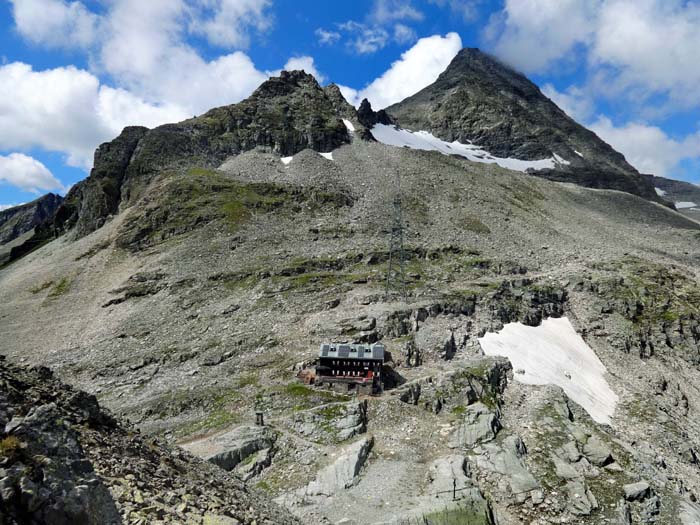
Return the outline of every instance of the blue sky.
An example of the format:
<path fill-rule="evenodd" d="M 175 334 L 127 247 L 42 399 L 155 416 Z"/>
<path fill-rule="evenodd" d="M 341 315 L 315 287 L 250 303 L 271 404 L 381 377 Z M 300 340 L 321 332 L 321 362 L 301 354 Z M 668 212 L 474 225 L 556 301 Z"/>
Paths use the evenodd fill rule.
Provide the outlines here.
<path fill-rule="evenodd" d="M 400 100 L 433 82 L 461 47 L 480 47 L 527 74 L 559 106 L 622 152 L 641 171 L 700 183 L 700 67 L 696 66 L 700 43 L 700 1 L 669 0 L 361 0 L 330 2 L 303 0 L 0 0 L 0 207 L 28 201 L 48 191 L 62 192 L 88 174 L 94 149 L 131 123 L 152 126 L 186 118 L 215 106 L 234 103 L 248 96 L 264 79 L 284 68 L 304 68 L 323 83 L 336 82 L 354 105 L 365 96 L 378 108 Z"/>

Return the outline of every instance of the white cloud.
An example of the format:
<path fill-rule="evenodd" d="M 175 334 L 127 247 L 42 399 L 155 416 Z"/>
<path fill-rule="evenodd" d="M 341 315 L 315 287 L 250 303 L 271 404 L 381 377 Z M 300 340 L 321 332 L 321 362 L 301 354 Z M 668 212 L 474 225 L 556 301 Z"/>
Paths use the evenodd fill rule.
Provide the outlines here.
<path fill-rule="evenodd" d="M 145 100 L 182 106 L 189 113 L 199 113 L 213 106 L 235 103 L 248 95 L 269 75 L 257 69 L 247 55 L 238 51 L 207 61 L 185 42 L 183 18 L 188 8 L 179 0 L 119 0 L 108 14 L 107 28 L 99 54 L 101 67 L 127 89 Z"/>
<path fill-rule="evenodd" d="M 63 186 L 43 164 L 37 160 L 29 156 L 19 153 L 12 153 L 7 156 L 0 156 L 0 182 L 4 182 L 19 188 L 22 190 L 36 193 L 49 190 L 63 190 Z"/>
<path fill-rule="evenodd" d="M 630 163 L 642 173 L 649 173 L 659 176 L 669 176 L 674 168 L 683 160 L 700 157 L 700 133 L 690 135 L 679 141 L 670 137 L 660 128 L 641 123 L 628 123 L 617 128 L 608 117 L 601 117 L 589 127 L 605 141 L 622 153 Z"/>
<path fill-rule="evenodd" d="M 69 2 L 62 0 L 11 0 L 16 27 L 22 36 L 35 43 L 55 47 L 86 47 L 93 43 L 98 29 L 99 17 L 89 11 L 83 3 L 77 1 Z"/>
<path fill-rule="evenodd" d="M 418 21 L 423 20 L 424 16 L 422 13 L 412 6 L 410 0 L 375 0 L 373 8 L 370 14 L 370 20 L 377 24 L 381 24 L 401 20 L 405 20 Z"/>
<path fill-rule="evenodd" d="M 395 61 L 385 73 L 362 89 L 358 91 L 342 86 L 341 91 L 350 103 L 357 106 L 363 98 L 367 98 L 371 103 L 374 109 L 380 109 L 392 104 L 398 102 L 424 88 L 436 80 L 439 74 L 443 72 L 462 47 L 461 39 L 457 33 L 449 33 L 444 37 L 437 35 L 420 39 L 414 46 L 402 54 L 400 60 Z"/>
<path fill-rule="evenodd" d="M 594 41 L 591 50 L 591 60 L 598 66 L 613 66 L 613 75 L 607 75 L 608 81 L 612 78 L 613 86 L 619 94 L 631 88 L 641 88 L 650 93 L 667 93 L 672 102 L 683 105 L 698 105 L 700 98 L 700 68 L 698 64 L 698 52 L 700 48 L 700 4 L 675 0 L 612 0 L 603 4 Z"/>
<path fill-rule="evenodd" d="M 700 106 L 700 68 L 697 64 L 697 54 L 700 49 L 700 3 L 677 0 L 506 0 L 503 10 L 493 17 L 485 33 L 485 37 L 496 55 L 526 73 L 541 73 L 551 71 L 565 63 L 580 59 L 579 70 L 585 69 L 591 89 L 610 98 L 624 97 L 625 102 L 641 106 L 657 94 L 667 98 L 656 111 L 664 112 Z"/>
<path fill-rule="evenodd" d="M 341 34 L 335 31 L 330 31 L 320 28 L 318 28 L 315 32 L 319 42 L 322 45 L 331 45 L 337 42 L 341 38 Z"/>
<path fill-rule="evenodd" d="M 483 0 L 427 0 L 432 4 L 436 5 L 441 8 L 448 7 L 452 13 L 459 15 L 465 23 L 471 23 L 476 19 L 479 13 L 479 4 L 481 4 Z"/>
<path fill-rule="evenodd" d="M 326 77 L 317 70 L 315 66 L 313 57 L 309 56 L 300 56 L 291 58 L 285 63 L 284 69 L 289 71 L 294 70 L 302 70 L 314 76 L 320 84 L 326 81 Z"/>
<path fill-rule="evenodd" d="M 40 147 L 50 151 L 65 152 L 69 165 L 87 167 L 91 165 L 94 149 L 100 142 L 113 138 L 126 125 L 133 124 L 156 125 L 175 118 L 180 119 L 186 115 L 182 110 L 173 106 L 157 106 L 149 104 L 128 92 L 100 85 L 99 80 L 89 72 L 72 67 L 58 68 L 42 71 L 34 71 L 30 65 L 18 62 L 0 66 L 0 149 L 24 149 Z"/>
<path fill-rule="evenodd" d="M 389 33 L 383 28 L 376 26 L 371 26 L 353 21 L 349 21 L 338 25 L 339 29 L 356 36 L 354 36 L 347 44 L 359 54 L 368 54 L 376 52 L 386 46 L 389 40 Z"/>
<path fill-rule="evenodd" d="M 395 24 L 394 29 L 394 33 L 393 37 L 396 42 L 400 44 L 406 44 L 412 42 L 416 40 L 417 36 L 416 32 L 411 28 L 403 24 Z"/>
<path fill-rule="evenodd" d="M 271 0 L 199 0 L 205 9 L 199 17 L 195 17 L 190 28 L 194 32 L 203 35 L 210 43 L 224 47 L 247 47 L 249 43 L 249 28 L 253 28 L 259 31 L 265 31 L 272 25 L 271 17 L 265 12 L 271 4 Z"/>
<path fill-rule="evenodd" d="M 493 17 L 487 30 L 487 36 L 492 42 L 494 51 L 500 58 L 526 72 L 534 72 L 546 70 L 556 61 L 569 54 L 576 44 L 588 41 L 594 28 L 594 21 L 599 0 L 506 0 L 504 10 Z"/>
<path fill-rule="evenodd" d="M 595 112 L 595 103 L 593 97 L 585 90 L 576 86 L 570 86 L 564 92 L 560 92 L 551 84 L 545 84 L 542 88 L 542 92 L 556 104 L 561 109 L 571 117 L 580 123 L 588 121 Z"/>
<path fill-rule="evenodd" d="M 263 19 L 264 8 L 270 3 L 245 0 L 202 0 L 186 3 L 181 0 L 114 0 L 106 4 L 104 14 L 88 13 L 83 4 L 58 0 L 15 0 L 15 22 L 25 38 L 46 45 L 69 44 L 61 35 L 74 29 L 70 14 L 86 15 L 101 31 L 93 38 L 81 38 L 81 42 L 92 44 L 89 51 L 94 73 L 70 66 L 35 72 L 28 64 L 13 63 L 0 66 L 0 149 L 25 149 L 36 147 L 65 153 L 67 164 L 90 168 L 95 147 L 118 134 L 124 126 L 140 124 L 150 127 L 190 117 L 214 106 L 235 103 L 248 95 L 270 75 L 257 69 L 246 54 L 237 51 L 207 61 L 184 41 L 188 31 L 197 31 L 206 24 L 211 38 L 222 44 L 244 44 L 246 27 L 264 29 L 268 21 Z M 53 16 L 53 26 L 42 17 L 41 6 L 62 10 L 67 16 Z M 112 77 L 118 84 L 114 87 L 102 83 L 96 74 Z M 235 27 L 225 20 L 238 15 Z M 221 22 L 227 29 L 214 27 Z"/>

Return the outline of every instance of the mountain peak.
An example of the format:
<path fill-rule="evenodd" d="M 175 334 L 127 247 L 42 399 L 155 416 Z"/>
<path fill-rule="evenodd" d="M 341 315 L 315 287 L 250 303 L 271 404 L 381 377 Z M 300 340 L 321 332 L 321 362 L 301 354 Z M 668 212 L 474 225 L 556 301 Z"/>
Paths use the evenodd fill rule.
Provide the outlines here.
<path fill-rule="evenodd" d="M 526 77 L 494 57 L 476 48 L 466 48 L 461 50 L 434 83 L 408 98 L 385 109 L 393 120 L 406 129 L 427 131 L 445 141 L 476 145 L 497 157 L 525 160 L 538 160 L 557 157 L 564 160 L 557 169 L 541 169 L 535 174 L 554 180 L 571 182 L 590 187 L 616 189 L 636 194 L 651 200 L 659 200 L 653 188 L 620 154 L 589 130 L 575 122 L 542 93 L 538 87 Z"/>

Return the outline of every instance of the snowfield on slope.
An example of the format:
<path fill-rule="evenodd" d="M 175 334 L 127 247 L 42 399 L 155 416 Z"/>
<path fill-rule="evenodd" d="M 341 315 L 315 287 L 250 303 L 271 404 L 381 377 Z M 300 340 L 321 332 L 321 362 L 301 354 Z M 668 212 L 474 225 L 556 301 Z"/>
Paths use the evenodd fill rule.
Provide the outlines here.
<path fill-rule="evenodd" d="M 370 130 L 376 140 L 384 144 L 399 147 L 431 151 L 438 151 L 446 155 L 458 155 L 474 162 L 493 164 L 515 171 L 525 172 L 529 169 L 539 170 L 544 169 L 553 169 L 558 165 L 567 165 L 571 163 L 554 153 L 553 158 L 532 161 L 509 158 L 502 158 L 496 157 L 472 144 L 463 144 L 457 141 L 450 143 L 442 140 L 425 131 L 414 132 L 389 125 L 377 124 Z"/>
<path fill-rule="evenodd" d="M 478 340 L 485 354 L 491 356 L 504 356 L 512 362 L 515 380 L 528 385 L 539 385 L 552 384 L 561 387 L 570 399 L 585 409 L 594 421 L 603 424 L 610 424 L 618 399 L 605 378 L 606 369 L 594 352 L 574 329 L 567 317 L 546 319 L 537 327 L 532 327 L 519 323 L 508 323 L 500 332 L 487 334 Z"/>
<path fill-rule="evenodd" d="M 693 208 L 698 206 L 697 204 L 693 202 L 682 201 L 680 202 L 676 202 L 675 205 L 677 209 L 684 209 Z"/>

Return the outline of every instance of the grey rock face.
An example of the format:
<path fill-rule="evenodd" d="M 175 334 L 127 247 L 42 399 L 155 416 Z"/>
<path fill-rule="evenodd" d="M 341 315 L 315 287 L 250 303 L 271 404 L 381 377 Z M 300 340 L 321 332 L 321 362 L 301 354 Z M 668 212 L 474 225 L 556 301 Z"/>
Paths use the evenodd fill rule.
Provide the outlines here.
<path fill-rule="evenodd" d="M 469 466 L 466 457 L 456 454 L 438 458 L 430 465 L 427 476 L 429 495 L 439 500 L 445 500 L 457 503 L 457 508 L 469 508 L 474 516 L 474 523 L 492 523 L 492 512 L 489 504 L 478 487 L 476 487 L 470 478 Z"/>
<path fill-rule="evenodd" d="M 581 474 L 569 463 L 556 455 L 552 454 L 552 460 L 555 466 L 555 472 L 558 477 L 565 479 L 577 479 L 581 477 Z"/>
<path fill-rule="evenodd" d="M 219 450 L 204 459 L 219 466 L 225 470 L 232 470 L 252 454 L 262 450 L 271 448 L 275 440 L 275 435 L 268 427 L 254 426 L 240 426 L 231 431 L 216 437 L 214 440 L 214 446 Z"/>
<path fill-rule="evenodd" d="M 451 446 L 454 448 L 471 447 L 479 443 L 484 443 L 493 440 L 501 427 L 498 411 L 489 409 L 484 403 L 479 402 L 466 408 L 463 419 L 459 424 L 452 439 Z"/>
<path fill-rule="evenodd" d="M 680 506 L 680 513 L 679 517 L 682 525 L 695 525 L 700 522 L 700 505 L 686 501 L 683 501 Z"/>
<path fill-rule="evenodd" d="M 346 448 L 336 460 L 330 465 L 320 471 L 315 478 L 306 488 L 302 490 L 300 495 L 313 496 L 333 496 L 337 491 L 349 488 L 355 483 L 360 472 L 374 444 L 374 438 L 371 436 L 360 440 Z"/>
<path fill-rule="evenodd" d="M 430 466 L 428 472 L 428 481 L 431 487 L 431 491 L 437 498 L 452 498 L 454 490 L 458 491 L 458 498 L 464 489 L 473 486 L 467 474 L 468 470 L 467 459 L 462 455 L 456 454 L 436 459 Z"/>
<path fill-rule="evenodd" d="M 13 240 L 30 231 L 39 225 L 52 219 L 55 212 L 58 208 L 63 200 L 61 196 L 52 193 L 48 193 L 42 197 L 26 204 L 0 211 L 0 245 L 5 244 Z"/>
<path fill-rule="evenodd" d="M 121 523 L 117 508 L 109 492 L 94 471 L 79 442 L 77 434 L 62 421 L 62 414 L 54 403 L 34 407 L 25 417 L 13 419 L 5 429 L 10 431 L 7 439 L 17 439 L 18 447 L 3 464 L 0 492 L 2 496 L 2 508 L 7 510 L 9 518 L 21 519 L 22 515 L 31 515 L 34 523 L 50 523 L 58 525 L 81 524 L 112 524 Z M 47 461 L 36 461 L 40 457 L 52 458 Z"/>
<path fill-rule="evenodd" d="M 293 416 L 292 429 L 308 439 L 321 443 L 335 443 L 345 441 L 365 432 L 367 427 L 367 400 L 340 404 L 333 404 Z"/>
<path fill-rule="evenodd" d="M 433 84 L 399 103 L 389 107 L 385 110 L 400 126 L 413 130 L 425 130 L 448 142 L 475 143 L 496 156 L 524 159 L 537 159 L 550 158 L 554 152 L 571 163 L 566 166 L 560 165 L 557 169 L 539 171 L 534 174 L 555 180 L 567 181 L 591 187 L 616 189 L 636 194 L 652 200 L 658 200 L 652 185 L 640 177 L 638 172 L 617 152 L 591 132 L 566 115 L 531 82 L 524 76 L 477 49 L 463 49 Z"/>

